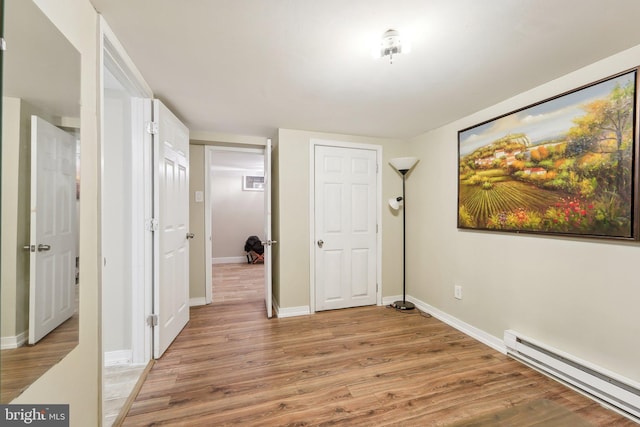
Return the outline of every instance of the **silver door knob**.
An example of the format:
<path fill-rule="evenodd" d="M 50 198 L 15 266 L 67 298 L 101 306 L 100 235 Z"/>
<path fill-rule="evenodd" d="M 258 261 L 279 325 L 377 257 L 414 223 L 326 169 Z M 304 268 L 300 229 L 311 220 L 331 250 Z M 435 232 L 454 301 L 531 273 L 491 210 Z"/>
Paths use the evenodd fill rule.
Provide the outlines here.
<path fill-rule="evenodd" d="M 51 247 L 50 245 L 43 244 L 39 244 L 37 247 L 37 249 L 39 252 L 44 251 L 48 251 L 52 248 Z"/>
<path fill-rule="evenodd" d="M 195 237 L 194 233 L 187 233 L 186 235 L 186 239 L 193 239 Z"/>
<path fill-rule="evenodd" d="M 317 244 L 319 248 L 322 248 L 324 244 L 324 241 L 321 239 L 317 241 Z"/>

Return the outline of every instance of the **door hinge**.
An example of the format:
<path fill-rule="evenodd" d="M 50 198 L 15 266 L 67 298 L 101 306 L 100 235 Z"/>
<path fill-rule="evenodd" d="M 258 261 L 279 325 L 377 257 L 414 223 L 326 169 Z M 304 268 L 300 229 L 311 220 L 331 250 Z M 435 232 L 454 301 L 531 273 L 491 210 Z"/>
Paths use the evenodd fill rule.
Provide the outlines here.
<path fill-rule="evenodd" d="M 146 228 L 148 232 L 149 231 L 154 232 L 158 230 L 158 220 L 154 218 L 147 220 Z"/>
<path fill-rule="evenodd" d="M 158 315 L 156 314 L 152 314 L 147 317 L 147 325 L 150 326 L 157 326 L 158 324 Z"/>
<path fill-rule="evenodd" d="M 159 123 L 151 121 L 153 122 L 147 122 L 146 130 L 148 134 L 155 135 L 158 133 L 158 124 Z"/>
<path fill-rule="evenodd" d="M 6 51 L 7 46 L 6 45 L 6 40 L 4 38 L 0 38 L 0 51 Z"/>
<path fill-rule="evenodd" d="M 376 224 L 376 235 L 379 231 L 378 224 Z"/>

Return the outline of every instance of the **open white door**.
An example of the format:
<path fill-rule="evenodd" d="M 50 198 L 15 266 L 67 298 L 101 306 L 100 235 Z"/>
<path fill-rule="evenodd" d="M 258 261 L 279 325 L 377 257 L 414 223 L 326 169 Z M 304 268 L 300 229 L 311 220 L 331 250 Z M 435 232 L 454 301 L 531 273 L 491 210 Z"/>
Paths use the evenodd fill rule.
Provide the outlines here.
<path fill-rule="evenodd" d="M 159 358 L 173 341 L 189 320 L 189 207 L 189 142 L 188 129 L 159 100 L 153 100 L 153 119 L 156 126 L 154 137 L 154 214 L 158 224 L 154 249 L 154 312 L 157 323 L 154 328 L 154 357 Z"/>
<path fill-rule="evenodd" d="M 265 228 L 264 232 L 265 238 L 264 244 L 265 301 L 268 319 L 272 317 L 272 245 L 278 242 L 272 240 L 272 228 L 271 224 L 272 220 L 271 203 L 271 139 L 267 139 L 264 155 L 264 206 L 264 220 Z"/>
<path fill-rule="evenodd" d="M 34 344 L 66 320 L 72 316 L 75 310 L 75 277 L 77 230 L 76 223 L 76 141 L 72 135 L 36 116 L 31 117 L 31 200 L 30 253 L 29 344 Z"/>

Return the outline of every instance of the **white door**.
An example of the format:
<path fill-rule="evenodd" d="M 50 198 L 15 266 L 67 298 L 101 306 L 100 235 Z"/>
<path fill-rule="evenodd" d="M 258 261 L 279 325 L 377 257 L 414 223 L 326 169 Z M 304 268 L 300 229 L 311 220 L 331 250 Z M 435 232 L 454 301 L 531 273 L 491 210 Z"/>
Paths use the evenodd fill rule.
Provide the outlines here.
<path fill-rule="evenodd" d="M 317 311 L 375 304 L 377 299 L 376 289 L 377 255 L 376 206 L 377 190 L 376 151 L 372 150 L 324 146 L 315 146 L 315 201 L 315 305 Z"/>
<path fill-rule="evenodd" d="M 31 117 L 31 205 L 30 250 L 29 343 L 33 345 L 75 313 L 75 276 L 77 235 L 76 216 L 76 141 L 73 136 L 36 116 Z"/>
<path fill-rule="evenodd" d="M 154 166 L 155 182 L 154 210 L 158 225 L 154 250 L 154 313 L 157 317 L 157 324 L 154 328 L 154 357 L 159 358 L 173 341 L 189 320 L 189 214 L 189 141 L 188 130 L 159 100 L 153 100 L 153 120 L 158 125 L 154 138 Z"/>
<path fill-rule="evenodd" d="M 264 248 L 265 297 L 265 302 L 268 318 L 272 318 L 272 245 L 278 242 L 272 241 L 271 226 L 272 219 L 271 212 L 271 152 L 272 148 L 271 143 L 271 139 L 267 139 L 264 155 L 264 206 L 265 204 L 264 213 L 265 217 L 264 220 L 264 229 L 265 241 L 263 242 Z"/>

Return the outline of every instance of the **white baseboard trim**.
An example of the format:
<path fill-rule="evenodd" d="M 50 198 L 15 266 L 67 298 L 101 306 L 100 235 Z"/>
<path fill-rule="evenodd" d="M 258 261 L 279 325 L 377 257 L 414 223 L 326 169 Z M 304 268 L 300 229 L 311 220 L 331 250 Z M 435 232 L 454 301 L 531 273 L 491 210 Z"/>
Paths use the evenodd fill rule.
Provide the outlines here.
<path fill-rule="evenodd" d="M 272 301 L 274 309 L 274 313 L 276 317 L 281 318 L 302 316 L 311 314 L 309 306 L 289 307 L 285 308 L 281 308 L 277 300 L 273 297 Z"/>
<path fill-rule="evenodd" d="M 28 338 L 28 331 L 24 331 L 19 334 L 15 336 L 0 337 L 0 350 L 10 349 L 14 349 L 23 346 L 27 342 Z"/>
<path fill-rule="evenodd" d="M 190 307 L 198 306 L 202 306 L 207 304 L 206 302 L 206 298 L 204 297 L 199 297 L 195 298 L 190 298 L 189 303 Z"/>
<path fill-rule="evenodd" d="M 117 351 L 105 352 L 104 355 L 104 363 L 105 367 L 110 366 L 123 365 L 127 365 L 132 364 L 132 350 L 115 350 Z"/>
<path fill-rule="evenodd" d="M 445 323 L 501 353 L 505 355 L 507 351 L 503 340 L 492 335 L 465 322 L 407 294 L 406 300 L 413 303 L 420 310 L 429 314 Z M 276 316 L 280 318 L 306 315 L 310 315 L 310 308 L 307 306 L 283 308 L 279 307 L 278 303 L 274 298 L 273 302 Z M 402 295 L 396 295 L 394 296 L 387 296 L 382 298 L 382 306 L 389 305 L 396 301 L 402 300 Z"/>
<path fill-rule="evenodd" d="M 496 337 L 434 307 L 407 294 L 406 300 L 412 302 L 420 310 L 429 314 L 445 323 L 501 353 L 506 355 L 506 347 L 502 339 Z M 275 314 L 278 318 L 301 316 L 311 314 L 309 306 L 281 308 L 274 297 L 273 302 Z M 382 302 L 384 306 L 391 304 L 396 301 L 402 300 L 402 295 L 383 297 Z"/>
<path fill-rule="evenodd" d="M 390 305 L 396 301 L 402 300 L 402 295 L 398 295 L 396 296 L 391 296 L 383 297 L 382 301 L 382 305 L 385 306 L 386 306 Z"/>
<path fill-rule="evenodd" d="M 469 336 L 503 354 L 507 354 L 507 350 L 503 340 L 492 335 L 469 324 L 434 307 L 426 303 L 408 295 L 407 295 L 406 299 L 414 304 L 420 310 L 429 314 Z"/>
<path fill-rule="evenodd" d="M 245 256 L 239 256 L 235 257 L 224 257 L 212 258 L 211 260 L 212 264 L 231 264 L 248 263 L 247 261 L 247 257 Z"/>
<path fill-rule="evenodd" d="M 301 306 L 297 307 L 278 308 L 276 316 L 279 318 L 293 317 L 309 315 L 311 314 L 309 306 Z"/>

